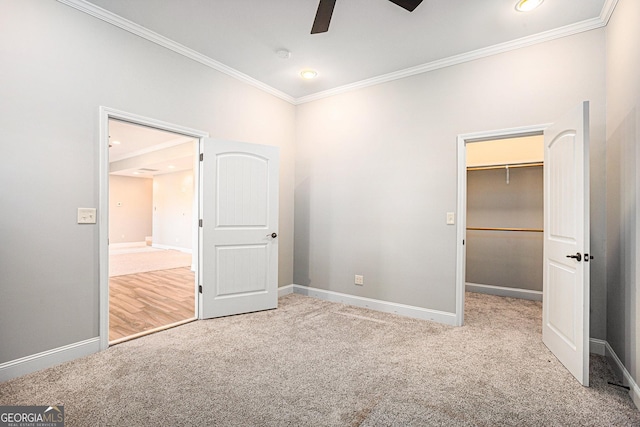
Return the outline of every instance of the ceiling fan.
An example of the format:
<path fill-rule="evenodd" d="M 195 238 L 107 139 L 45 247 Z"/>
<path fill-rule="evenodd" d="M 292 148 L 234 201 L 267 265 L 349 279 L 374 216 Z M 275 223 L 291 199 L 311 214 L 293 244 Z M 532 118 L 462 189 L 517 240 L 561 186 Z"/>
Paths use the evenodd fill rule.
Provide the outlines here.
<path fill-rule="evenodd" d="M 318 8 L 311 32 L 311 34 L 314 34 L 327 32 L 330 24 L 332 14 L 335 6 L 336 0 L 320 0 Z M 393 3 L 411 12 L 424 0 L 388 0 Z"/>

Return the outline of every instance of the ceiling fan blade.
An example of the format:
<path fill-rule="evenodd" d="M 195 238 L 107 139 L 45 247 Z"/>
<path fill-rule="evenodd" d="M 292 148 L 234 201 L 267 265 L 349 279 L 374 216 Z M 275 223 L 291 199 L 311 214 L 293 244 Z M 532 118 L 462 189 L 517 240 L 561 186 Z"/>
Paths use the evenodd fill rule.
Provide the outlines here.
<path fill-rule="evenodd" d="M 424 0 L 389 0 L 393 3 L 411 12 L 415 9 L 417 8 L 417 6 Z"/>
<path fill-rule="evenodd" d="M 316 15 L 311 32 L 313 34 L 327 32 L 329 27 L 333 11 L 335 6 L 336 0 L 320 0 Z"/>

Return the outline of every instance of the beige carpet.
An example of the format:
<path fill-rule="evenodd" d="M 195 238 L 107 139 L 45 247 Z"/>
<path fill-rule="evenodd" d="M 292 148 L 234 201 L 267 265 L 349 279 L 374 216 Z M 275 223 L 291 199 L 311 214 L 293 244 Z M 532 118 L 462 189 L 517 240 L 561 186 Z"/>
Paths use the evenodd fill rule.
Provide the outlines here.
<path fill-rule="evenodd" d="M 323 301 L 292 294 L 281 299 L 277 310 L 196 322 L 118 345 L 106 351 L 79 360 L 0 384 L 0 405 L 35 404 L 41 405 L 64 404 L 68 427 L 79 426 L 530 426 L 640 426 L 640 413 L 634 407 L 626 391 L 606 384 L 616 380 L 602 357 L 591 357 L 592 388 L 581 387 L 541 343 L 540 329 L 541 319 L 540 303 L 478 294 L 467 294 L 466 326 L 458 328 Z"/>
<path fill-rule="evenodd" d="M 109 261 L 109 277 L 111 277 L 155 271 L 191 266 L 192 262 L 192 258 L 191 254 L 186 253 L 175 250 L 166 250 L 144 246 L 142 247 L 128 248 L 116 250 L 110 250 Z"/>

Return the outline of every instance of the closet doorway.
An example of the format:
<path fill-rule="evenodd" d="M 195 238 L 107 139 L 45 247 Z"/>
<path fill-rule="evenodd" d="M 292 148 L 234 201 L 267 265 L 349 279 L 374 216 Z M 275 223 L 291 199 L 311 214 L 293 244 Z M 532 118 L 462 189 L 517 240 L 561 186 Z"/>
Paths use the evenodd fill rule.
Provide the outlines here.
<path fill-rule="evenodd" d="M 196 319 L 195 284 L 195 267 L 194 256 L 197 257 L 197 205 L 195 175 L 197 141 L 191 137 L 109 118 L 109 345 L 114 344 L 191 321 Z"/>
<path fill-rule="evenodd" d="M 467 292 L 472 292 L 542 301 L 543 277 L 543 242 L 544 136 L 540 134 L 470 142 L 466 144 L 466 243 L 465 288 Z"/>

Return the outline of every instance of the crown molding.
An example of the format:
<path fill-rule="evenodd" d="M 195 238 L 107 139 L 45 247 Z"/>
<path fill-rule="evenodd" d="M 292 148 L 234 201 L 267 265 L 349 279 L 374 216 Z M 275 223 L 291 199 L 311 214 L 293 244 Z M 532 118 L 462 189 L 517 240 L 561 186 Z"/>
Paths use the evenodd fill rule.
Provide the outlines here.
<path fill-rule="evenodd" d="M 363 88 L 380 84 L 456 65 L 530 46 L 600 28 L 606 26 L 619 0 L 607 0 L 599 17 L 583 21 L 544 32 L 487 47 L 409 68 L 360 81 L 295 99 L 295 104 L 298 105 Z"/>
<path fill-rule="evenodd" d="M 602 10 L 599 17 L 603 23 L 604 26 L 608 25 L 610 19 L 617 5 L 619 0 L 606 0 Z"/>
<path fill-rule="evenodd" d="M 239 80 L 286 101 L 290 103 L 295 103 L 295 98 L 247 75 L 176 42 L 144 27 L 88 2 L 84 0 L 56 0 L 62 3 L 85 13 L 166 48 L 209 67 Z"/>
<path fill-rule="evenodd" d="M 438 60 L 345 85 L 298 98 L 293 97 L 226 65 L 193 50 L 157 33 L 84 0 L 56 0 L 62 3 L 116 26 L 200 63 L 237 79 L 295 105 L 303 104 L 336 95 L 452 66 L 530 46 L 600 28 L 607 25 L 619 0 L 606 0 L 598 17 L 555 29 L 484 48 Z"/>

